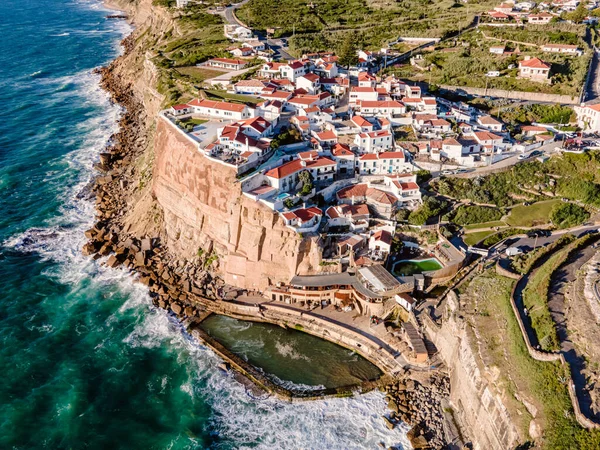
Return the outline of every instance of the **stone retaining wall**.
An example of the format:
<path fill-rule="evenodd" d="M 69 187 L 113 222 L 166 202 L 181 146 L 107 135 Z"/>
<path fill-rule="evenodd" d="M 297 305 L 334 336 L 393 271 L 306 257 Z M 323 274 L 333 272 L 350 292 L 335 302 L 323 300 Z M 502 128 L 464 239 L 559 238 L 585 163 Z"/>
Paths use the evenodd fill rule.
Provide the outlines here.
<path fill-rule="evenodd" d="M 531 92 L 511 91 L 499 89 L 490 89 L 458 86 L 442 85 L 439 87 L 443 90 L 455 93 L 461 95 L 469 95 L 486 96 L 498 98 L 506 98 L 510 99 L 532 101 L 576 105 L 580 103 L 580 99 L 579 96 L 575 96 L 552 94 L 547 94 L 535 92 Z"/>

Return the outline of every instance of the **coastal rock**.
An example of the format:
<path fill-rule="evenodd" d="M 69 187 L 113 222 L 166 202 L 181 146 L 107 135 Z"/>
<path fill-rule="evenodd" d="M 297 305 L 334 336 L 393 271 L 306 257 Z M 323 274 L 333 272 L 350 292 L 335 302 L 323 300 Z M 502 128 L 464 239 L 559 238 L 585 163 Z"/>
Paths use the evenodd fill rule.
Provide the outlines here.
<path fill-rule="evenodd" d="M 385 423 L 387 427 L 391 430 L 392 430 L 395 428 L 396 424 L 389 419 L 388 417 L 384 416 L 382 416 Z"/>
<path fill-rule="evenodd" d="M 177 315 L 180 315 L 182 311 L 182 306 L 175 302 L 170 305 L 171 310 Z"/>

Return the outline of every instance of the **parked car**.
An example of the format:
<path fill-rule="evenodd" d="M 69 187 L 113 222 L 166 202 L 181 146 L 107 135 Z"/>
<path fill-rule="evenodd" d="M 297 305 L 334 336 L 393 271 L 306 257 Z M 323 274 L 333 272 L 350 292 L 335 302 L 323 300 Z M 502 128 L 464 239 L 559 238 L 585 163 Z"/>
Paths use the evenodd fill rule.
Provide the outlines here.
<path fill-rule="evenodd" d="M 441 172 L 442 175 L 451 175 L 455 172 L 454 171 L 446 169 Z"/>
<path fill-rule="evenodd" d="M 518 160 L 524 160 L 529 158 L 531 156 L 528 154 L 522 154 L 518 156 Z"/>

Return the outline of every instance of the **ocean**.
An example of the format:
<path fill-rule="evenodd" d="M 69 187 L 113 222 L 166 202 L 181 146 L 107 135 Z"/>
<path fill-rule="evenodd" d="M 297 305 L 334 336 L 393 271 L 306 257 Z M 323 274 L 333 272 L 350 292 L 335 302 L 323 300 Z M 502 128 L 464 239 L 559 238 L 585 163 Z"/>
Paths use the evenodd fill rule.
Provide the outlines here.
<path fill-rule="evenodd" d="M 4 0 L 0 1 L 0 241 L 0 448 L 29 449 L 190 449 L 211 448 L 344 449 L 377 448 L 380 443 L 408 448 L 404 426 L 388 431 L 380 416 L 387 411 L 383 394 L 375 392 L 353 398 L 289 404 L 270 398 L 255 398 L 245 387 L 217 369 L 220 360 L 208 349 L 191 338 L 171 315 L 152 306 L 145 288 L 132 282 L 126 271 L 106 268 L 80 253 L 84 231 L 93 224 L 94 209 L 88 195 L 93 163 L 115 129 L 120 110 L 99 87 L 99 76 L 91 72 L 120 54 L 119 41 L 131 30 L 124 21 L 104 19 L 109 12 L 97 0 Z M 280 364 L 285 364 L 291 342 L 281 346 Z"/>

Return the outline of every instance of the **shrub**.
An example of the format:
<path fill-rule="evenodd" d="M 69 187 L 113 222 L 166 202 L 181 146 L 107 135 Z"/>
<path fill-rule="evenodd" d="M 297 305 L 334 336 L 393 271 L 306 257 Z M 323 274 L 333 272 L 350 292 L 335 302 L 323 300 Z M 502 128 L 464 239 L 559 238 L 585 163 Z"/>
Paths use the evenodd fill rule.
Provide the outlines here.
<path fill-rule="evenodd" d="M 426 224 L 428 220 L 440 214 L 447 206 L 447 202 L 438 200 L 434 197 L 429 196 L 424 199 L 422 205 L 416 210 L 411 212 L 408 219 L 409 223 L 413 225 L 422 225 Z"/>
<path fill-rule="evenodd" d="M 569 203 L 558 203 L 553 208 L 550 215 L 550 218 L 555 226 L 560 229 L 573 227 L 581 224 L 589 218 L 590 214 L 583 208 L 577 204 Z"/>
<path fill-rule="evenodd" d="M 498 209 L 480 206 L 474 205 L 476 206 L 460 206 L 455 212 L 452 221 L 460 225 L 465 225 L 495 221 L 500 219 L 504 214 Z"/>

